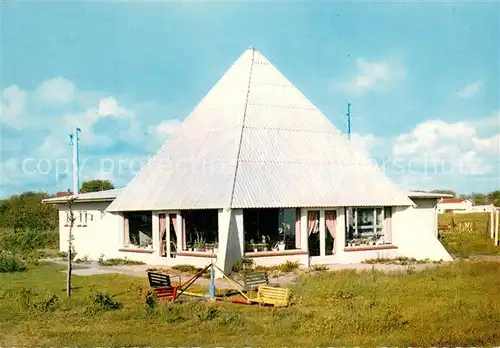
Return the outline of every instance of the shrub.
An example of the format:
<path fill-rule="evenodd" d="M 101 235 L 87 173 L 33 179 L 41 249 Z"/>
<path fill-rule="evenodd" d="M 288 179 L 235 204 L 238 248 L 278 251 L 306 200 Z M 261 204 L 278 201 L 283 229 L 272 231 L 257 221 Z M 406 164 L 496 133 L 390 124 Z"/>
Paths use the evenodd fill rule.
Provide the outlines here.
<path fill-rule="evenodd" d="M 53 311 L 56 307 L 58 301 L 58 297 L 53 294 L 37 300 L 33 303 L 33 308 L 36 310 L 44 312 Z"/>
<path fill-rule="evenodd" d="M 102 266 L 108 266 L 129 265 L 144 265 L 145 263 L 141 261 L 130 260 L 125 258 L 112 258 L 104 260 L 105 259 L 101 258 L 98 260 L 98 264 Z"/>
<path fill-rule="evenodd" d="M 92 306 L 91 309 L 92 312 L 106 311 L 115 310 L 122 308 L 122 304 L 118 301 L 114 299 L 109 293 L 105 292 L 94 292 L 89 294 Z"/>
<path fill-rule="evenodd" d="M 0 253 L 0 273 L 7 273 L 22 272 L 26 270 L 26 268 L 24 264 L 18 257 L 4 253 Z"/>
<path fill-rule="evenodd" d="M 233 272 L 240 272 L 250 270 L 253 268 L 255 263 L 253 259 L 245 258 L 242 259 L 233 264 L 232 269 Z"/>
<path fill-rule="evenodd" d="M 200 270 L 195 267 L 191 265 L 176 265 L 171 268 L 173 269 L 183 273 L 196 273 Z"/>
<path fill-rule="evenodd" d="M 152 288 L 147 288 L 143 290 L 143 292 L 144 304 L 146 308 L 146 309 L 151 310 L 155 308 L 157 304 L 158 301 L 157 300 L 156 294 Z"/>
<path fill-rule="evenodd" d="M 0 232 L 0 244 L 3 250 L 14 253 L 23 254 L 33 251 L 43 249 L 57 249 L 59 245 L 59 240 L 58 242 L 59 235 L 57 230 L 49 231 L 22 230 L 6 229 L 2 229 Z"/>
<path fill-rule="evenodd" d="M 312 265 L 311 268 L 312 271 L 327 271 L 329 268 L 325 265 Z"/>
<path fill-rule="evenodd" d="M 278 269 L 283 272 L 292 272 L 300 268 L 300 263 L 297 261 L 291 261 L 287 260 L 286 262 L 280 265 Z"/>
<path fill-rule="evenodd" d="M 217 308 L 207 305 L 202 308 L 196 313 L 197 316 L 200 321 L 210 321 L 215 319 L 219 315 L 219 311 Z"/>

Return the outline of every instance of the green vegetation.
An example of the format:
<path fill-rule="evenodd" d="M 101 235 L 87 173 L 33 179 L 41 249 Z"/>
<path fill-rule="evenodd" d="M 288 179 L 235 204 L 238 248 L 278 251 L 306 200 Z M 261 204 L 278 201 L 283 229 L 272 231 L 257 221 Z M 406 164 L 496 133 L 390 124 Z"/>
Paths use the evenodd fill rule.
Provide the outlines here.
<path fill-rule="evenodd" d="M 447 213 L 439 216 L 439 223 L 440 229 L 445 229 L 440 234 L 440 240 L 445 247 L 452 255 L 460 257 L 468 257 L 476 255 L 500 255 L 500 246 L 495 246 L 490 236 L 490 213 L 454 214 Z M 473 230 L 470 232 L 460 230 L 459 226 L 465 222 L 470 222 Z"/>
<path fill-rule="evenodd" d="M 0 252 L 0 273 L 22 272 L 26 270 L 26 267 L 24 263 L 21 259 L 14 255 L 2 252 Z"/>
<path fill-rule="evenodd" d="M 500 206 L 500 190 L 493 191 L 486 194 L 481 193 L 463 194 L 457 194 L 454 190 L 440 189 L 428 191 L 416 190 L 418 192 L 423 192 L 440 193 L 449 194 L 453 196 L 471 200 L 475 205 L 487 205 L 492 204 L 496 206 Z"/>
<path fill-rule="evenodd" d="M 102 266 L 112 266 L 133 265 L 144 265 L 145 263 L 141 261 L 137 261 L 124 258 L 115 258 L 105 259 L 101 258 L 98 260 L 98 264 Z"/>
<path fill-rule="evenodd" d="M 327 271 L 329 270 L 328 266 L 324 265 L 312 265 L 311 267 L 311 271 L 316 272 L 320 272 Z"/>
<path fill-rule="evenodd" d="M 194 274 L 198 273 L 201 269 L 199 269 L 191 265 L 174 265 L 176 266 L 172 266 L 172 269 L 182 273 L 187 273 Z"/>
<path fill-rule="evenodd" d="M 98 179 L 94 180 L 90 180 L 83 182 L 82 186 L 80 190 L 81 193 L 95 192 L 100 191 L 114 189 L 114 185 L 108 180 L 101 180 Z"/>
<path fill-rule="evenodd" d="M 42 204 L 41 200 L 52 197 L 46 193 L 40 192 L 25 192 L 19 195 L 14 195 L 0 203 L 0 228 L 6 228 L 10 229 L 36 232 L 41 231 L 50 231 L 55 230 L 58 226 L 58 210 L 57 206 L 48 204 Z"/>
<path fill-rule="evenodd" d="M 402 257 L 397 257 L 395 258 L 383 258 L 367 259 L 363 261 L 362 262 L 362 263 L 369 264 L 383 264 L 404 265 L 426 264 L 428 263 L 439 263 L 439 261 L 422 260 L 418 260 L 414 258 Z"/>
<path fill-rule="evenodd" d="M 68 299 L 64 293 L 65 275 L 62 266 L 43 264 L 21 273 L 0 273 L 0 346 L 31 346 L 38 345 L 65 346 L 79 342 L 79 346 L 171 346 L 175 345 L 204 346 L 327 346 L 342 345 L 355 346 L 490 346 L 500 344 L 500 302 L 497 297 L 500 286 L 500 262 L 464 260 L 418 272 L 383 273 L 376 271 L 349 271 L 325 272 L 320 276 L 304 273 L 293 288 L 294 303 L 290 308 L 278 309 L 222 303 L 156 303 L 156 299 L 147 296 L 147 279 L 108 274 L 85 277 L 74 276 L 72 298 Z"/>

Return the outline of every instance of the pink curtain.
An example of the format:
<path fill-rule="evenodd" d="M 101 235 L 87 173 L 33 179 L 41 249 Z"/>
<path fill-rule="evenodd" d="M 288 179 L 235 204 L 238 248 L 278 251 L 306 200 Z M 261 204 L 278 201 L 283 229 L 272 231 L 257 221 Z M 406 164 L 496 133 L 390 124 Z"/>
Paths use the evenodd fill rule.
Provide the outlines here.
<path fill-rule="evenodd" d="M 327 229 L 334 241 L 333 243 L 332 254 L 335 254 L 335 249 L 336 229 L 336 211 L 326 211 L 325 214 L 325 221 L 326 227 Z"/>
<path fill-rule="evenodd" d="M 164 214 L 159 214 L 159 226 L 160 230 L 159 239 L 159 244 L 162 256 L 165 256 L 165 250 L 163 246 L 163 237 L 166 231 L 166 215 Z"/>
<path fill-rule="evenodd" d="M 317 218 L 318 216 L 317 211 L 309 211 L 308 214 L 308 234 L 310 235 L 315 232 L 314 231 L 316 226 Z"/>
<path fill-rule="evenodd" d="M 300 209 L 296 209 L 296 213 L 295 232 L 295 245 L 296 249 L 300 249 L 301 247 L 301 238 L 300 223 L 301 217 L 300 213 Z"/>

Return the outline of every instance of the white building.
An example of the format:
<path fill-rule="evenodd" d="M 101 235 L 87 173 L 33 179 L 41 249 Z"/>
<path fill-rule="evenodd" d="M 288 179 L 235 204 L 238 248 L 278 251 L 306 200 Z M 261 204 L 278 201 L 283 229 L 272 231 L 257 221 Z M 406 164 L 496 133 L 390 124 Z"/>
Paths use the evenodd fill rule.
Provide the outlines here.
<path fill-rule="evenodd" d="M 442 214 L 446 212 L 471 212 L 473 204 L 470 200 L 462 198 L 442 198 L 437 205 L 438 213 Z"/>
<path fill-rule="evenodd" d="M 402 192 L 387 179 L 384 174 L 350 143 L 338 129 L 270 63 L 257 50 L 249 49 L 240 57 L 186 119 L 179 130 L 170 137 L 139 174 L 124 189 L 77 195 L 73 206 L 77 213 L 77 224 L 74 230 L 76 252 L 91 257 L 125 257 L 159 265 L 190 264 L 201 267 L 214 258 L 220 267 L 229 272 L 233 263 L 244 257 L 252 258 L 260 265 L 280 264 L 286 260 L 298 261 L 303 265 L 358 262 L 370 258 L 403 256 L 435 260 L 451 260 L 450 256 L 437 239 L 436 201 L 444 195 Z M 59 203 L 62 251 L 67 240 L 66 197 L 44 200 L 45 203 Z"/>

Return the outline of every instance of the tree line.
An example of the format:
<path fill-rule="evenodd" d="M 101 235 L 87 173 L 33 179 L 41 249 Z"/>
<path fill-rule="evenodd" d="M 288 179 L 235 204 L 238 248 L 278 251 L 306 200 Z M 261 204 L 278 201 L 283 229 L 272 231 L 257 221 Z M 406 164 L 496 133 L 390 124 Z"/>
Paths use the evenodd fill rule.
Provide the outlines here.
<path fill-rule="evenodd" d="M 481 193 L 463 194 L 457 194 L 457 192 L 452 190 L 440 189 L 436 189 L 438 190 L 433 190 L 428 192 L 437 193 L 449 194 L 454 197 L 466 199 L 472 201 L 474 205 L 487 205 L 492 204 L 498 207 L 500 206 L 500 190 L 496 190 L 485 194 Z"/>
<path fill-rule="evenodd" d="M 11 228 L 17 230 L 42 231 L 55 230 L 58 226 L 58 206 L 51 204 L 41 204 L 43 199 L 51 198 L 55 196 L 44 192 L 38 192 L 28 191 L 20 194 L 16 194 L 4 200 L 0 200 L 0 228 Z M 80 191 L 82 193 L 101 191 L 115 188 L 109 180 L 90 180 L 84 182 Z"/>

